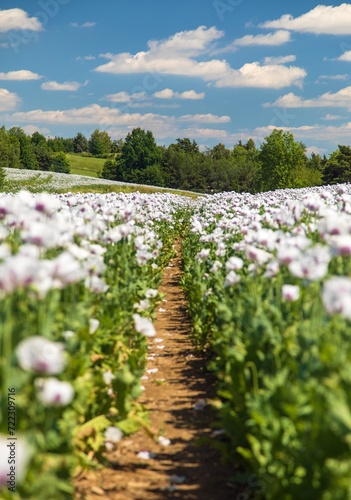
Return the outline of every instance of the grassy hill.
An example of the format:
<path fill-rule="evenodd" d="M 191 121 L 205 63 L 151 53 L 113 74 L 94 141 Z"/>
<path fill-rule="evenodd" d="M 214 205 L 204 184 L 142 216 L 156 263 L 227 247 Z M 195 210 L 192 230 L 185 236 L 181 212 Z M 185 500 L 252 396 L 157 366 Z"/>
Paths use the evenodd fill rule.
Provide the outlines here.
<path fill-rule="evenodd" d="M 78 154 L 67 154 L 67 158 L 70 164 L 71 174 L 83 175 L 98 178 L 98 173 L 102 171 L 103 166 L 106 160 L 98 158 L 81 156 Z"/>

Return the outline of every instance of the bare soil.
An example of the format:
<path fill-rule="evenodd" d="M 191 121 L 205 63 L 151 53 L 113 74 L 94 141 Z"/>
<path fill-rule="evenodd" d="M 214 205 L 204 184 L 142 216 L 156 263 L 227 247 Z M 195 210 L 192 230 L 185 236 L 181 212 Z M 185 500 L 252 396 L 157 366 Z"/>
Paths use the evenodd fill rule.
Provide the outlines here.
<path fill-rule="evenodd" d="M 115 451 L 107 454 L 110 466 L 101 470 L 88 472 L 76 479 L 76 499 L 151 500 L 181 499 L 186 500 L 234 500 L 240 498 L 249 498 L 245 493 L 241 496 L 239 487 L 234 483 L 235 467 L 222 464 L 218 451 L 208 444 L 214 429 L 210 426 L 214 420 L 213 411 L 209 405 L 202 406 L 214 397 L 214 382 L 212 376 L 206 370 L 206 360 L 202 354 L 195 351 L 190 338 L 191 322 L 186 310 L 186 301 L 179 283 L 181 272 L 180 244 L 176 244 L 177 255 L 165 270 L 160 290 L 165 296 L 157 314 L 155 325 L 157 337 L 150 339 L 150 353 L 146 371 L 147 378 L 143 382 L 145 389 L 139 402 L 150 410 L 151 434 L 141 430 L 119 442 Z M 138 457 L 140 451 L 146 451 L 154 455 L 148 459 Z M 156 440 L 160 436 L 170 439 L 170 445 L 161 444 Z M 147 373 L 151 369 L 156 369 L 156 373 Z"/>

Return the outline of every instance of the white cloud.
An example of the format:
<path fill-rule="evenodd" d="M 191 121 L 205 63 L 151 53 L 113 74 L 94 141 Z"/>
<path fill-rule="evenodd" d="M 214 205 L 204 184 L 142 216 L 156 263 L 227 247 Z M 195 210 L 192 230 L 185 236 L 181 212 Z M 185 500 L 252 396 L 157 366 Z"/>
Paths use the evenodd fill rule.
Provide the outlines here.
<path fill-rule="evenodd" d="M 42 84 L 41 87 L 43 90 L 52 91 L 75 91 L 79 90 L 82 86 L 86 86 L 89 82 L 87 81 L 83 83 L 75 82 L 65 82 L 61 83 L 54 81 L 47 81 Z"/>
<path fill-rule="evenodd" d="M 208 113 L 210 114 L 204 114 L 184 115 L 179 117 L 178 120 L 181 122 L 186 122 L 207 123 L 229 123 L 231 120 L 229 116 L 225 115 L 219 116 Z"/>
<path fill-rule="evenodd" d="M 16 80 L 20 81 L 31 80 L 37 80 L 42 78 L 42 76 L 38 74 L 28 70 L 19 70 L 15 71 L 11 71 L 6 73 L 2 72 L 0 72 L 0 80 Z"/>
<path fill-rule="evenodd" d="M 339 107 L 351 109 L 351 86 L 348 86 L 335 93 L 328 92 L 312 99 L 304 99 L 291 92 L 280 97 L 273 103 L 265 103 L 263 107 L 274 107 L 297 108 L 331 107 Z"/>
<path fill-rule="evenodd" d="M 285 64 L 290 62 L 294 62 L 296 60 L 296 56 L 294 55 L 287 55 L 287 56 L 267 57 L 264 58 L 264 64 L 271 65 L 278 65 Z"/>
<path fill-rule="evenodd" d="M 298 127 L 290 127 L 270 125 L 259 127 L 249 130 L 250 129 L 243 130 L 238 133 L 232 134 L 229 137 L 233 140 L 247 140 L 251 137 L 256 142 L 262 142 L 265 138 L 271 134 L 274 129 L 278 128 L 284 131 L 291 132 L 294 136 L 295 140 L 299 140 L 304 143 L 307 141 L 320 141 L 324 144 L 340 144 L 342 140 L 348 141 L 351 133 L 351 122 L 350 122 L 337 126 L 316 124 L 314 125 L 302 125 Z"/>
<path fill-rule="evenodd" d="M 149 41 L 148 44 L 149 49 L 148 54 L 157 55 L 163 57 L 177 57 L 181 54 L 186 57 L 193 57 L 199 55 L 208 51 L 216 40 L 220 39 L 225 33 L 214 27 L 208 28 L 201 26 L 194 30 L 192 30 L 179 32 L 165 40 L 158 41 L 154 40 Z"/>
<path fill-rule="evenodd" d="M 306 148 L 306 154 L 307 156 L 311 156 L 312 154 L 313 153 L 317 155 L 318 154 L 322 156 L 323 155 L 328 151 L 324 148 L 319 147 L 314 145 L 313 145 Z"/>
<path fill-rule="evenodd" d="M 236 52 L 239 46 L 279 46 L 291 41 L 291 35 L 289 31 L 284 30 L 280 30 L 273 33 L 266 34 L 252 35 L 247 35 L 241 38 L 235 40 L 230 44 L 222 48 L 216 49 L 211 52 L 212 55 L 216 55 L 231 52 Z"/>
<path fill-rule="evenodd" d="M 344 3 L 338 6 L 333 6 L 319 5 L 310 11 L 296 18 L 289 14 L 284 15 L 276 20 L 271 20 L 261 24 L 261 27 L 271 29 L 282 29 L 306 33 L 340 35 L 351 35 L 351 4 Z"/>
<path fill-rule="evenodd" d="M 165 40 L 148 42 L 149 50 L 136 53 L 135 55 L 128 53 L 113 54 L 109 53 L 103 54 L 100 56 L 110 60 L 108 63 L 98 66 L 94 71 L 118 74 L 147 73 L 180 75 L 198 77 L 208 80 L 214 80 L 219 76 L 224 75 L 230 68 L 226 61 L 216 60 L 204 61 L 198 62 L 193 58 L 209 51 L 215 41 L 223 36 L 223 32 L 219 31 L 214 27 L 208 28 L 201 26 L 195 30 L 179 32 Z"/>
<path fill-rule="evenodd" d="M 166 88 L 164 90 L 158 91 L 153 94 L 154 96 L 155 97 L 159 99 L 171 99 L 175 97 L 176 93 L 172 89 Z"/>
<path fill-rule="evenodd" d="M 233 43 L 234 46 L 278 46 L 286 43 L 291 41 L 291 32 L 284 30 L 280 30 L 273 33 L 254 35 L 247 35 L 241 38 L 235 40 Z"/>
<path fill-rule="evenodd" d="M 149 51 L 139 52 L 134 55 L 127 53 L 114 54 L 108 53 L 99 56 L 108 59 L 108 63 L 98 66 L 94 71 L 121 74 L 148 73 L 159 78 L 161 74 L 179 75 L 187 77 L 197 77 L 209 82 L 214 82 L 217 87 L 245 87 L 268 88 L 280 88 L 293 85 L 301 86 L 302 81 L 306 74 L 304 69 L 296 67 L 288 67 L 273 65 L 260 66 L 257 62 L 246 64 L 240 69 L 232 69 L 226 60 L 213 59 L 206 61 L 199 61 L 194 58 L 212 51 L 215 42 L 225 34 L 214 27 L 210 28 L 201 26 L 194 30 L 177 33 L 166 40 L 148 42 Z"/>
<path fill-rule="evenodd" d="M 337 60 L 342 61 L 351 62 L 351 50 L 347 50 L 349 51 L 345 51 L 344 54 L 343 54 L 337 58 Z"/>
<path fill-rule="evenodd" d="M 188 90 L 190 91 L 185 91 L 180 93 L 179 96 L 180 99 L 189 100 L 200 100 L 204 98 L 205 97 L 205 93 L 204 92 L 198 93 L 197 92 L 193 90 Z"/>
<path fill-rule="evenodd" d="M 41 24 L 37 17 L 29 17 L 28 13 L 23 10 L 19 8 L 14 8 L 12 9 L 4 10 L 0 10 L 0 32 L 4 33 L 13 30 L 19 30 L 40 31 L 43 29 Z"/>
<path fill-rule="evenodd" d="M 36 132 L 38 132 L 44 135 L 44 136 L 48 136 L 50 135 L 50 131 L 48 128 L 44 127 L 40 127 L 33 125 L 26 125 L 23 127 L 21 127 L 27 135 L 31 135 Z"/>
<path fill-rule="evenodd" d="M 142 100 L 146 99 L 146 94 L 145 92 L 141 92 L 130 94 L 126 91 L 122 91 L 117 93 L 108 95 L 103 99 L 116 103 L 123 103 L 128 104 L 136 100 Z"/>
<path fill-rule="evenodd" d="M 111 125 L 121 114 L 119 110 L 101 106 L 97 104 L 93 104 L 93 105 L 81 108 L 65 110 L 44 110 L 38 109 L 25 112 L 17 112 L 7 118 L 12 121 L 18 121 L 38 123 L 75 124 L 92 124 Z"/>
<path fill-rule="evenodd" d="M 96 24 L 96 22 L 86 22 L 82 24 L 76 23 L 77 22 L 72 22 L 69 24 L 73 27 L 78 28 L 90 28 L 95 26 Z"/>
<path fill-rule="evenodd" d="M 108 53 L 103 56 L 111 61 L 107 63 L 99 66 L 94 71 L 119 74 L 149 73 L 159 75 L 164 74 L 203 78 L 205 80 L 214 80 L 230 71 L 230 67 L 227 62 L 216 59 L 199 62 L 194 59 L 180 56 L 178 57 L 157 57 L 151 56 L 147 53 L 138 53 L 132 57 L 131 53 L 114 55 Z"/>
<path fill-rule="evenodd" d="M 252 63 L 247 63 L 238 70 L 233 69 L 223 78 L 219 78 L 215 84 L 216 87 L 245 87 L 266 88 L 277 89 L 293 85 L 301 87 L 303 80 L 307 73 L 304 69 L 293 66 L 288 67 L 280 65 L 265 65 L 261 66 L 257 61 Z"/>
<path fill-rule="evenodd" d="M 328 143 L 332 143 L 339 144 L 343 142 L 348 144 L 351 132 L 351 122 L 347 122 L 338 126 L 330 125 L 321 125 L 317 124 L 312 126 L 302 126 L 290 129 L 294 136 L 303 142 L 305 140 L 315 140 L 322 141 Z"/>
<path fill-rule="evenodd" d="M 16 108 L 18 104 L 19 104 L 21 100 L 17 94 L 11 92 L 6 89 L 0 88 L 0 111 L 10 111 Z"/>
<path fill-rule="evenodd" d="M 80 61 L 88 61 L 95 60 L 96 58 L 96 57 L 92 55 L 87 55 L 89 56 L 79 56 L 75 58 L 75 60 Z"/>
<path fill-rule="evenodd" d="M 331 121 L 340 119 L 343 117 L 339 115 L 326 114 L 322 119 L 327 121 Z"/>
<path fill-rule="evenodd" d="M 320 75 L 317 80 L 317 82 L 329 80 L 347 80 L 349 77 L 349 75 L 345 74 L 337 74 L 335 75 Z"/>
<path fill-rule="evenodd" d="M 156 98 L 161 99 L 171 99 L 194 100 L 199 100 L 204 98 L 205 96 L 205 92 L 199 93 L 198 94 L 195 90 L 191 90 L 182 92 L 176 92 L 171 89 L 167 88 L 156 92 L 152 95 Z"/>
<path fill-rule="evenodd" d="M 112 137 L 123 137 L 134 128 L 139 127 L 152 131 L 157 140 L 170 139 L 174 141 L 175 137 L 181 137 L 190 136 L 190 131 L 194 137 L 219 138 L 223 140 L 228 135 L 227 131 L 203 127 L 204 124 L 227 124 L 231 119 L 226 116 L 217 116 L 212 114 L 184 115 L 180 117 L 151 113 L 136 113 L 124 112 L 120 109 L 94 104 L 86 107 L 64 110 L 44 110 L 38 109 L 26 112 L 16 112 L 6 115 L 6 121 L 11 122 L 29 124 L 33 126 L 37 123 L 42 126 L 51 124 L 60 125 L 72 125 L 98 127 L 107 130 Z M 191 129 L 185 128 L 188 124 L 192 125 Z"/>

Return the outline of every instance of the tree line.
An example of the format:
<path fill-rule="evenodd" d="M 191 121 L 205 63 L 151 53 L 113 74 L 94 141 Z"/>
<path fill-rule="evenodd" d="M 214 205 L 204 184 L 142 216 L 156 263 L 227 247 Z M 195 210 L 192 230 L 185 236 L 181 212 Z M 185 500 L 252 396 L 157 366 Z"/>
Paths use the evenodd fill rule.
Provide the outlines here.
<path fill-rule="evenodd" d="M 351 182 L 351 147 L 340 144 L 337 150 L 327 157 L 312 153 L 311 158 L 306 155 L 306 146 L 301 142 L 296 141 L 292 133 L 275 128 L 258 148 L 252 138 L 245 143 L 240 141 L 230 149 L 221 143 L 201 151 L 196 141 L 186 138 L 179 138 L 168 146 L 158 146 L 151 131 L 135 128 L 124 139 L 112 140 L 107 132 L 96 129 L 88 139 L 79 131 L 74 138 L 47 138 L 38 132 L 28 135 L 19 126 L 7 130 L 3 126 L 0 130 L 0 167 L 10 167 L 69 173 L 71 169 L 65 153 L 72 153 L 106 159 L 100 176 L 106 179 L 208 193 L 226 191 L 249 192 L 253 193 L 283 188 L 299 188 L 327 184 Z"/>

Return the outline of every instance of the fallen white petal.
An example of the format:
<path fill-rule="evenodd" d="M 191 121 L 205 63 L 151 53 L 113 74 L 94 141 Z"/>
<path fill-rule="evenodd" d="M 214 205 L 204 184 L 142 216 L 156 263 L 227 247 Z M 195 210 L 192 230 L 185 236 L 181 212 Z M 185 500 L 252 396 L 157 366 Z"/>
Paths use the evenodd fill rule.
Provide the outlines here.
<path fill-rule="evenodd" d="M 146 369 L 146 373 L 151 374 L 156 373 L 158 372 L 158 368 L 152 368 L 147 370 Z"/>
<path fill-rule="evenodd" d="M 155 458 L 156 456 L 156 454 L 146 451 L 141 451 L 137 453 L 137 457 L 142 459 L 145 460 L 149 460 L 151 458 Z"/>
<path fill-rule="evenodd" d="M 163 436 L 159 436 L 157 439 L 158 443 L 163 446 L 169 446 L 171 443 L 170 439 L 167 438 Z"/>

